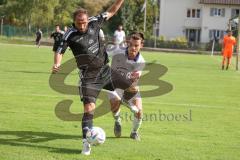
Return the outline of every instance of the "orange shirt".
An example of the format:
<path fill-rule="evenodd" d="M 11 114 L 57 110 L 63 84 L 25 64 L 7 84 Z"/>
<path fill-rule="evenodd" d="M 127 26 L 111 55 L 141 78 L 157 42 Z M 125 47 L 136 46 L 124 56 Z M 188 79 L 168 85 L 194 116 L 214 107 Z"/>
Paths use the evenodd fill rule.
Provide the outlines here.
<path fill-rule="evenodd" d="M 224 52 L 231 52 L 232 53 L 233 52 L 233 48 L 236 43 L 236 39 L 232 36 L 230 36 L 226 35 L 226 37 L 225 35 L 223 40 L 224 46 Z"/>

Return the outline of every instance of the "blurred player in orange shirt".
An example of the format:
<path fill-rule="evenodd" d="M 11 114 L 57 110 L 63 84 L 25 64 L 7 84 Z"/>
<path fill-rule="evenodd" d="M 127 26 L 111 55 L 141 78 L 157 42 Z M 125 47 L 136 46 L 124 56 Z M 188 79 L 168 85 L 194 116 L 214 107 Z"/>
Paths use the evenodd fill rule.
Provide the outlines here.
<path fill-rule="evenodd" d="M 236 40 L 235 37 L 232 36 L 232 32 L 231 30 L 227 30 L 227 35 L 224 36 L 222 47 L 223 60 L 222 63 L 222 70 L 224 70 L 225 66 L 225 62 L 227 58 L 227 62 L 226 71 L 229 67 L 229 63 L 230 65 L 232 55 L 233 53 L 234 45 L 236 44 Z"/>

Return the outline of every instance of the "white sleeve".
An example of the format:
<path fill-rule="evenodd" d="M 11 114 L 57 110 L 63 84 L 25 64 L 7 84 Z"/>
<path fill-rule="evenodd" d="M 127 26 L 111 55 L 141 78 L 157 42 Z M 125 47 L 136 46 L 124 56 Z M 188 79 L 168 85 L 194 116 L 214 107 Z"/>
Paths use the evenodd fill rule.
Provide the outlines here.
<path fill-rule="evenodd" d="M 117 31 L 114 32 L 114 37 L 117 37 Z"/>
<path fill-rule="evenodd" d="M 126 35 L 124 31 L 123 30 L 123 36 L 125 40 Z"/>
<path fill-rule="evenodd" d="M 104 33 L 102 29 L 100 29 L 99 36 L 104 39 L 105 37 Z"/>
<path fill-rule="evenodd" d="M 107 52 L 108 56 L 113 58 L 115 56 L 120 54 L 124 54 L 125 52 L 125 48 L 120 48 L 115 46 L 115 48 L 109 49 L 107 49 Z"/>
<path fill-rule="evenodd" d="M 138 63 L 137 68 L 138 71 L 141 75 L 141 73 L 145 67 L 145 61 L 143 57 L 141 56 L 143 55 L 140 55 L 139 60 L 136 62 Z"/>

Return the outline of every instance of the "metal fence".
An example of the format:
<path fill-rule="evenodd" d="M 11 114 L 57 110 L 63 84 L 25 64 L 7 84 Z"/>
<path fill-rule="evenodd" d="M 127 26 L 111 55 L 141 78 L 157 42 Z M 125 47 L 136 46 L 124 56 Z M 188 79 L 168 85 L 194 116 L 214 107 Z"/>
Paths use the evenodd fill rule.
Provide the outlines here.
<path fill-rule="evenodd" d="M 28 29 L 27 27 L 19 27 L 8 25 L 3 25 L 1 29 L 1 34 L 2 36 L 11 37 L 35 37 L 35 34 L 38 28 L 36 27 L 32 27 Z M 41 28 L 41 29 L 43 33 L 43 37 L 49 37 L 51 33 L 54 29 L 56 27 L 52 26 L 54 27 L 45 27 Z"/>

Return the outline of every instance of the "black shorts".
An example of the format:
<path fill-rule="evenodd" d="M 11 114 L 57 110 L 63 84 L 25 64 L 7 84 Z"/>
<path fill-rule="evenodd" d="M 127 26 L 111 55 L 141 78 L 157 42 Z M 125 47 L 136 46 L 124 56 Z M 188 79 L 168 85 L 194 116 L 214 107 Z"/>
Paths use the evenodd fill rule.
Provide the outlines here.
<path fill-rule="evenodd" d="M 37 37 L 35 41 L 37 45 L 38 44 L 40 43 L 41 37 Z"/>
<path fill-rule="evenodd" d="M 53 45 L 53 49 L 52 49 L 55 53 L 57 51 L 58 47 L 57 45 Z"/>
<path fill-rule="evenodd" d="M 101 90 L 104 89 L 111 91 L 115 90 L 117 88 L 123 89 L 124 90 L 128 88 L 132 85 L 132 80 L 128 79 L 126 75 L 122 75 L 118 72 L 114 70 L 112 70 L 107 64 L 100 69 L 91 70 L 86 72 L 87 73 L 82 72 L 82 74 L 80 78 L 81 79 L 81 83 L 79 87 L 79 92 L 82 100 L 84 104 L 93 103 L 95 103 L 98 96 Z"/>

